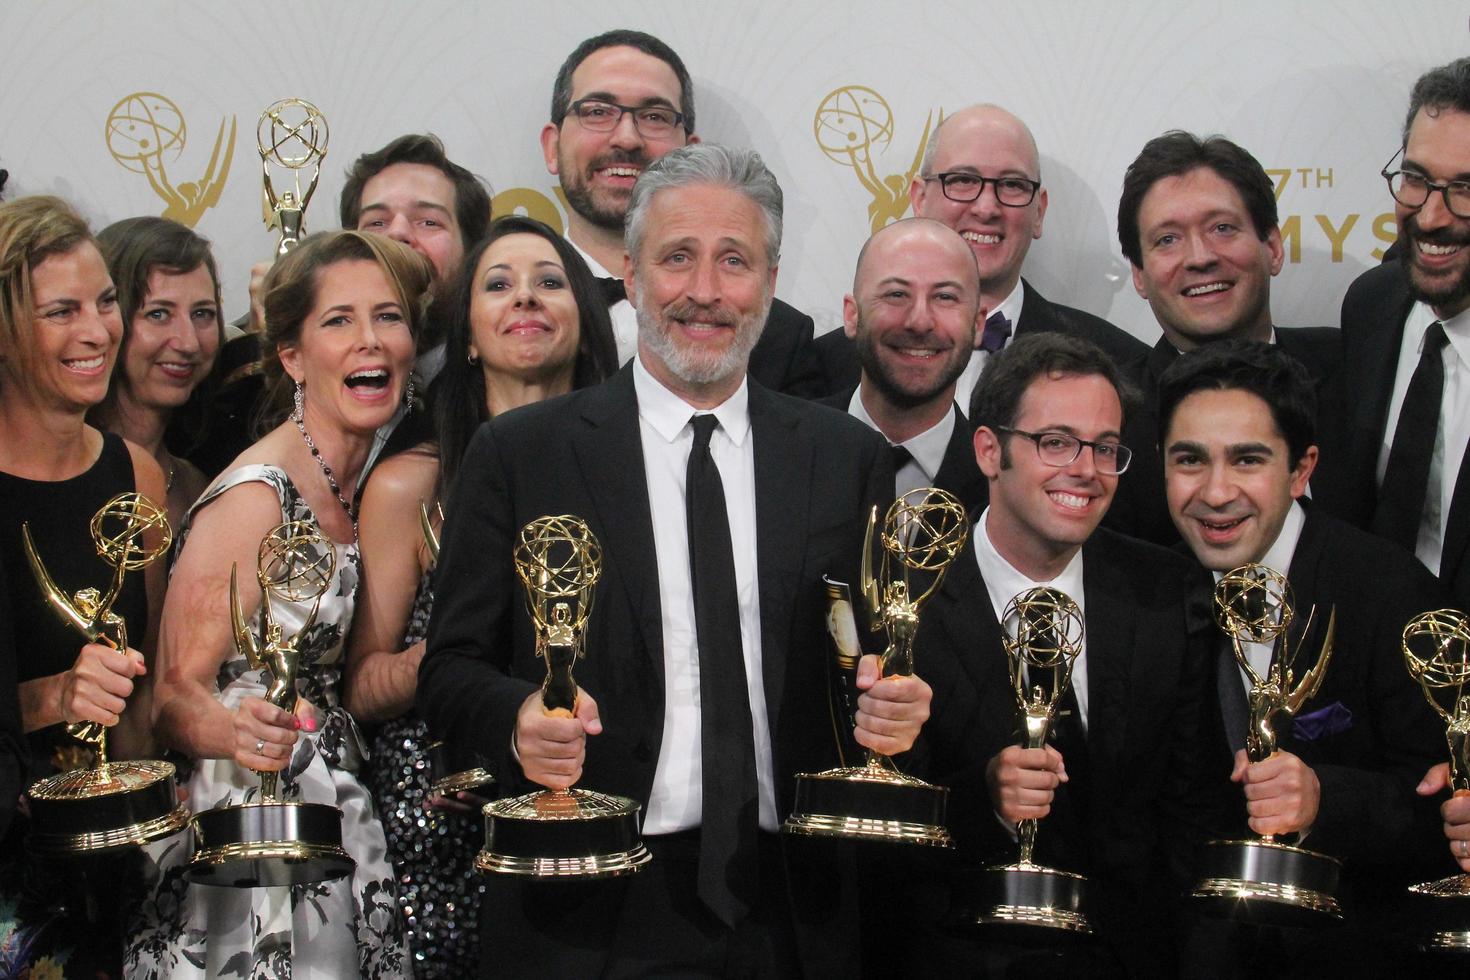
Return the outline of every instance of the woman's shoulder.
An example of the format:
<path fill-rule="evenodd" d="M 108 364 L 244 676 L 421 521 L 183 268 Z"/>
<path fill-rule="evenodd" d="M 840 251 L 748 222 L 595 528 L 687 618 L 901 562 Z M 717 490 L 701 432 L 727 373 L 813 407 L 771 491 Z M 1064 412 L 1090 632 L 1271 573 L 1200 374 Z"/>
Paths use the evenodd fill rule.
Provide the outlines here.
<path fill-rule="evenodd" d="M 426 443 L 396 454 L 381 462 L 373 468 L 366 483 L 363 500 L 365 508 L 371 500 L 415 503 L 432 499 L 439 473 L 439 458 L 432 445 Z"/>

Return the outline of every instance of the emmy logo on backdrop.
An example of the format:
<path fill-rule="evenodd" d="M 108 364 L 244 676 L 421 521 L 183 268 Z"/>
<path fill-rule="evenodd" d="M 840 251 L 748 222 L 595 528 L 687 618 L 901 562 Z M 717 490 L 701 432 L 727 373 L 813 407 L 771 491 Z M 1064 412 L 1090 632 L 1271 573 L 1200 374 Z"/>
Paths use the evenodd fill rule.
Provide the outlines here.
<path fill-rule="evenodd" d="M 278 233 L 278 255 L 283 255 L 296 245 L 305 234 L 304 215 L 317 186 L 322 162 L 328 150 L 329 132 L 326 119 L 314 104 L 299 98 L 287 98 L 274 103 L 262 112 L 257 125 L 257 149 L 262 162 L 263 178 L 263 218 L 267 226 Z M 303 174 L 310 170 L 304 191 L 301 183 Z M 278 172 L 273 178 L 273 166 Z"/>
<path fill-rule="evenodd" d="M 1251 682 L 1247 697 L 1249 718 L 1244 747 L 1251 763 L 1263 762 L 1277 751 L 1277 733 L 1321 687 L 1332 657 L 1335 612 L 1330 616 L 1315 663 L 1298 680 L 1294 668 L 1312 623 L 1311 614 L 1293 642 L 1291 628 L 1295 614 L 1290 586 L 1284 574 L 1261 564 L 1246 564 L 1224 575 L 1216 585 L 1214 601 L 1217 622 L 1230 642 L 1234 659 Z M 1217 913 L 1271 924 L 1312 925 L 1342 918 L 1335 895 L 1341 866 L 1337 859 L 1264 836 L 1254 840 L 1210 841 L 1201 859 L 1201 876 L 1192 893 Z M 1250 644 L 1271 644 L 1271 662 L 1264 678 L 1251 664 L 1247 649 Z"/>
<path fill-rule="evenodd" d="M 189 823 L 189 811 L 178 802 L 173 764 L 146 760 L 108 761 L 106 746 L 106 728 L 93 722 L 68 725 L 68 734 L 94 748 L 89 766 L 38 780 L 27 790 L 32 820 L 31 846 L 44 853 L 89 853 L 139 844 L 174 833 Z M 172 540 L 166 514 L 144 495 L 126 492 L 107 501 L 93 516 L 89 528 L 97 552 L 115 571 L 105 593 L 89 587 L 68 596 L 53 580 L 32 540 L 29 523 L 22 523 L 22 544 L 40 591 L 60 619 L 72 625 L 87 641 L 126 651 L 128 644 L 126 624 L 112 609 L 123 587 L 126 573 L 146 566 L 165 554 Z"/>
<path fill-rule="evenodd" d="M 355 860 L 343 849 L 341 831 L 342 811 L 332 804 L 280 799 L 280 772 L 259 772 L 259 796 L 240 804 L 222 805 L 196 815 L 193 822 L 197 847 L 183 874 L 196 884 L 244 888 L 298 885 L 344 877 L 355 869 Z M 283 711 L 294 714 L 298 703 L 297 679 L 302 655 L 297 643 L 314 625 L 322 597 L 331 584 L 337 557 L 331 542 L 311 522 L 293 521 L 276 526 L 262 541 L 257 555 L 257 581 L 262 594 L 256 630 L 249 628 L 241 607 L 236 567 L 232 567 L 230 583 L 231 626 L 237 647 L 252 668 L 260 671 L 267 690 L 263 698 Z M 274 602 L 311 603 L 303 627 L 289 637 L 272 612 Z"/>
<path fill-rule="evenodd" d="M 167 173 L 166 160 L 177 162 L 187 143 L 187 125 L 177 105 L 164 96 L 151 92 L 137 92 L 124 97 L 109 112 L 105 126 L 105 143 L 114 160 L 125 169 L 145 176 L 154 192 L 167 205 L 161 216 L 194 228 L 206 210 L 217 205 L 229 174 L 236 141 L 236 119 L 221 120 L 208 164 L 199 180 L 174 184 Z"/>
<path fill-rule="evenodd" d="M 872 197 L 868 209 L 871 231 L 876 232 L 890 222 L 901 219 L 909 208 L 908 189 L 919 169 L 935 118 L 932 110 L 928 116 L 907 173 L 880 176 L 873 159 L 874 151 L 882 152 L 888 148 L 894 136 L 894 120 L 891 108 L 879 93 L 865 86 L 851 85 L 834 90 L 822 99 L 814 118 L 814 135 L 819 148 L 834 162 L 853 169 L 859 181 Z M 942 122 L 944 112 L 940 109 L 938 122 Z"/>
<path fill-rule="evenodd" d="M 1446 724 L 1451 788 L 1455 797 L 1470 795 L 1470 622 L 1457 610 L 1443 609 L 1418 615 L 1406 625 L 1401 643 L 1408 672 L 1419 683 L 1426 699 Z M 1470 952 L 1470 875 L 1460 874 L 1411 887 L 1418 944 L 1423 951 Z"/>
<path fill-rule="evenodd" d="M 568 878 L 595 879 L 635 873 L 651 858 L 639 835 L 639 804 L 630 799 L 577 788 L 539 791 L 485 805 L 485 844 L 474 862 L 480 871 L 542 879 Z M 513 555 L 517 575 L 524 587 L 528 614 L 535 631 L 537 656 L 545 662 L 546 673 L 541 690 L 541 710 L 547 714 L 567 718 L 575 716 L 579 694 L 572 668 L 585 654 L 585 633 L 603 563 L 601 548 L 589 526 L 577 516 L 561 515 L 539 517 L 522 527 Z"/>
<path fill-rule="evenodd" d="M 920 606 L 938 589 L 949 566 L 963 549 L 970 529 L 963 503 L 945 490 L 920 487 L 899 497 L 886 512 L 879 537 L 883 557 L 875 572 L 871 545 L 877 525 L 877 508 L 870 513 L 862 555 L 861 589 L 875 629 L 885 629 L 889 643 L 879 659 L 883 676 L 908 676 L 914 673 L 913 642 L 918 630 Z M 784 834 L 834 837 L 949 847 L 953 842 L 945 823 L 948 790 L 900 772 L 890 758 L 869 750 L 865 766 L 844 766 L 822 772 L 797 774 L 795 808 L 782 827 Z M 828 580 L 829 630 L 843 636 L 834 644 L 841 674 L 848 675 L 856 666 L 858 651 L 847 624 L 852 617 L 844 586 Z M 840 700 L 849 710 L 855 700 L 848 696 Z"/>

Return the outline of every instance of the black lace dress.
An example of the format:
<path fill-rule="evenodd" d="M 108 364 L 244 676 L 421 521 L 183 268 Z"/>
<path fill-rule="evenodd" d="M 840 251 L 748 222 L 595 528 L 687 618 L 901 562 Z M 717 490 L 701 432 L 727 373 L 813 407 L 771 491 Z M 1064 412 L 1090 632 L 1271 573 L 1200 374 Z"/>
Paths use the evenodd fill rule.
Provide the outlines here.
<path fill-rule="evenodd" d="M 397 881 L 399 907 L 415 968 L 419 979 L 472 977 L 479 972 L 478 913 L 484 891 L 481 875 L 473 868 L 473 859 L 483 842 L 483 818 L 478 814 L 426 807 L 431 779 L 427 747 L 431 741 L 426 725 L 414 710 L 381 725 L 372 742 L 370 767 L 367 781 L 387 838 L 388 852 Z M 433 598 L 428 574 L 421 579 L 402 647 L 407 648 L 425 637 Z"/>

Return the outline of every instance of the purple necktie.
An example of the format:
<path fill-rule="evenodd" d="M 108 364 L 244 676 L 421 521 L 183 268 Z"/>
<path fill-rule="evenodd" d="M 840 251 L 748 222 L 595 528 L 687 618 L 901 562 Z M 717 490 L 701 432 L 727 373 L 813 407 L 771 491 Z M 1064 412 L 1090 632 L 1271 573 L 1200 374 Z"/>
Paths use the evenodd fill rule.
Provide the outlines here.
<path fill-rule="evenodd" d="M 1005 344 L 1012 332 L 1012 325 L 1010 320 L 1006 318 L 1002 312 L 996 311 L 987 318 L 978 348 L 991 354 L 1000 350 Z"/>

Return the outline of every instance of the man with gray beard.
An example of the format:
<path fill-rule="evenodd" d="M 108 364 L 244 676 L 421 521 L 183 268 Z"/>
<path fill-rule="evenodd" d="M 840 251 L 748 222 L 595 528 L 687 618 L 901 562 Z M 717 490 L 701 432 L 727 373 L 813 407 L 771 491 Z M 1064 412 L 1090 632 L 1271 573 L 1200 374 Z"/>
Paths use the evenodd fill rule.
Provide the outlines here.
<path fill-rule="evenodd" d="M 652 861 L 635 875 L 602 882 L 542 884 L 492 879 L 486 898 L 483 974 L 587 975 L 855 976 L 856 878 L 845 851 L 783 845 L 776 832 L 794 804 L 795 773 L 826 770 L 840 762 L 827 709 L 824 575 L 855 582 L 867 514 L 892 496 L 892 473 L 881 438 L 849 417 L 766 389 L 747 378 L 747 361 L 771 304 L 780 250 L 782 196 L 774 177 L 755 153 L 702 144 L 671 150 L 643 170 L 630 197 L 623 273 L 638 310 L 638 350 L 633 362 L 604 384 L 498 416 L 480 430 L 468 452 L 446 518 L 426 654 L 420 671 L 419 706 L 436 732 L 484 752 L 505 795 L 577 784 L 637 801 Z M 511 559 L 517 531 L 529 521 L 553 513 L 585 519 L 605 556 L 572 715 L 553 717 L 540 707 L 544 673 Z M 859 666 L 855 743 L 890 755 L 910 749 L 928 713 L 932 691 L 919 677 L 880 679 L 875 656 Z"/>

